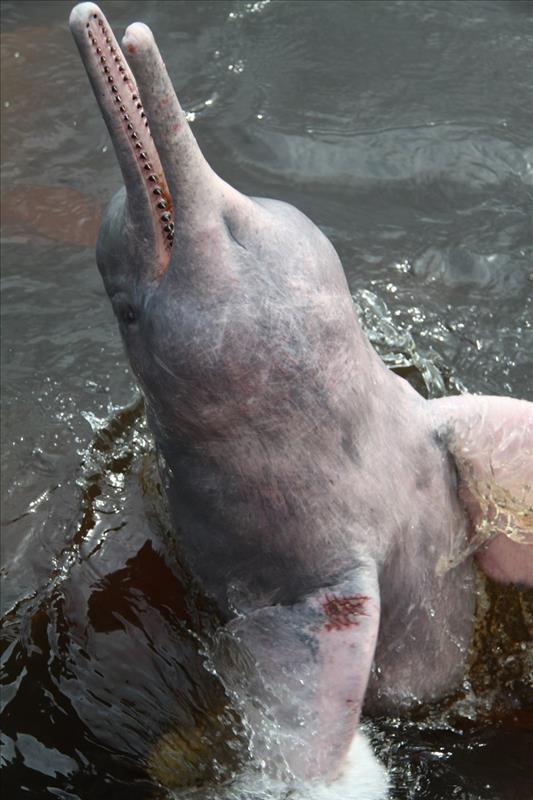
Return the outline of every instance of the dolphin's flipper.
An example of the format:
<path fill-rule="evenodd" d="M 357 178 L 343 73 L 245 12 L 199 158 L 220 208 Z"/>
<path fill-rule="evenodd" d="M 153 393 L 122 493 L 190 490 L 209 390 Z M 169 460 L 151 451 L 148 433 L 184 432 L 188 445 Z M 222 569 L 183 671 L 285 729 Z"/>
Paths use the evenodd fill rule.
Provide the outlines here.
<path fill-rule="evenodd" d="M 320 589 L 291 605 L 273 605 L 255 610 L 228 623 L 219 641 L 217 660 L 223 675 L 238 675 L 235 684 L 227 687 L 237 699 L 247 697 L 243 710 L 253 732 L 252 746 L 256 759 L 264 761 L 274 777 L 307 781 L 326 777 L 326 781 L 345 780 L 346 758 L 356 731 L 373 658 L 379 623 L 379 593 L 375 562 L 366 562 L 357 567 L 338 584 Z M 224 660 L 237 657 L 241 659 L 241 669 L 228 669 Z M 378 764 L 381 788 L 386 787 L 386 780 Z"/>
<path fill-rule="evenodd" d="M 456 465 L 459 479 L 459 494 L 471 521 L 472 543 L 476 548 L 476 561 L 489 577 L 502 582 L 533 586 L 533 404 L 522 400 L 500 397 L 461 395 L 432 401 L 438 430 L 445 438 Z"/>

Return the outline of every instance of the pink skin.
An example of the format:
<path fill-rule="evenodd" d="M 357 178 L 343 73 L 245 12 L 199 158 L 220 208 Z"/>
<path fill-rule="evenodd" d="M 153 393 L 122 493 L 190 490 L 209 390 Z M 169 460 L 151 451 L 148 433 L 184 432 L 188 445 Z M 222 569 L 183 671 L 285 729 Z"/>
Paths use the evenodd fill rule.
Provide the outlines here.
<path fill-rule="evenodd" d="M 285 777 L 288 773 L 309 780 L 319 780 L 325 776 L 335 777 L 340 770 L 354 735 L 365 693 L 374 651 L 379 621 L 379 600 L 374 567 L 370 561 L 362 566 L 354 581 L 350 578 L 338 586 L 336 594 L 320 591 L 291 606 L 266 606 L 250 612 L 246 617 L 229 622 L 224 630 L 254 657 L 258 669 L 249 676 L 230 670 L 227 685 L 241 697 L 260 697 L 281 726 L 276 751 L 262 712 L 255 704 L 245 705 L 247 720 L 255 729 L 254 753 L 257 758 L 276 762 L 276 774 Z M 356 587 L 367 590 L 368 595 L 351 595 L 350 590 Z M 227 669 L 227 662 L 219 656 L 218 665 Z M 309 642 L 312 642 L 313 658 L 309 656 Z M 332 764 L 339 765 L 332 776 Z"/>
<path fill-rule="evenodd" d="M 469 498 L 466 474 L 490 475 L 494 485 L 512 489 L 525 478 L 525 461 L 511 475 L 505 448 L 491 444 L 498 424 L 511 434 L 531 417 L 531 404 L 473 397 L 427 402 L 382 364 L 359 327 L 340 261 L 328 240 L 304 215 L 283 202 L 246 197 L 217 177 L 203 157 L 177 99 L 150 30 L 138 22 L 127 29 L 123 45 L 137 82 L 125 72 L 129 114 L 140 113 L 133 95 L 140 92 L 154 141 L 143 132 L 142 144 L 154 171 L 147 170 L 95 49 L 106 47 L 124 63 L 100 9 L 86 2 L 72 11 L 71 27 L 115 147 L 127 188 L 112 199 L 101 228 L 96 257 L 134 370 L 145 395 L 148 415 L 161 458 L 161 473 L 185 559 L 226 616 L 217 658 L 228 689 L 234 688 L 254 732 L 252 745 L 272 776 L 338 785 L 364 702 L 368 707 L 394 709 L 441 695 L 461 677 L 470 639 L 474 595 L 467 555 L 477 512 Z M 491 575 L 533 583 L 529 555 L 520 566 L 509 552 L 523 546 L 498 538 L 479 557 Z M 157 206 L 167 187 L 174 229 L 172 251 Z M 226 651 L 238 640 L 248 654 L 249 669 L 233 669 Z M 273 744 L 265 718 L 276 722 L 278 747 Z M 495 408 L 475 426 L 482 404 Z M 362 797 L 354 784 L 343 800 Z M 529 432 L 514 448 L 532 444 Z"/>

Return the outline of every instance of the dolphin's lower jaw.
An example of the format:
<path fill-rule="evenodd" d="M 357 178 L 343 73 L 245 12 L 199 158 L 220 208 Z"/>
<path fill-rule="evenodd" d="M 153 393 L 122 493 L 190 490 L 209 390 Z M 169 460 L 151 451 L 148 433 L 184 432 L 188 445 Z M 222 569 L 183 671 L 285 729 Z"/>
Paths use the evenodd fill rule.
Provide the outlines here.
<path fill-rule="evenodd" d="M 98 6 L 88 1 L 75 7 L 70 15 L 70 26 L 114 146 L 126 187 L 133 224 L 139 237 L 146 236 L 150 240 L 154 270 L 158 275 L 166 269 L 174 235 L 174 225 L 172 204 L 160 160 L 152 138 L 135 79 L 110 27 Z"/>

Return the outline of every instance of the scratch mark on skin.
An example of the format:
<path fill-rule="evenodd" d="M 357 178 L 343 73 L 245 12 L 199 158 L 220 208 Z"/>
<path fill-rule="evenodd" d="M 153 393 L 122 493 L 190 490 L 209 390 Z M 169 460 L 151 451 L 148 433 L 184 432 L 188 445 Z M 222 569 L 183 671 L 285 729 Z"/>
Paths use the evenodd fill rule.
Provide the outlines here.
<path fill-rule="evenodd" d="M 218 356 L 222 348 L 223 342 L 224 341 L 226 328 L 229 320 L 230 315 L 230 311 L 229 307 L 226 307 L 220 319 L 219 320 L 217 341 L 213 344 L 213 351 L 214 355 Z"/>
<path fill-rule="evenodd" d="M 154 360 L 165 372 L 178 381 L 180 380 L 179 376 L 166 365 L 166 364 L 158 355 L 154 354 Z"/>
<path fill-rule="evenodd" d="M 326 594 L 322 606 L 328 620 L 324 627 L 326 631 L 346 629 L 359 624 L 358 617 L 363 616 L 368 616 L 364 610 L 365 605 L 369 598 L 368 596 L 359 595 L 355 595 L 347 597 L 340 597 Z"/>

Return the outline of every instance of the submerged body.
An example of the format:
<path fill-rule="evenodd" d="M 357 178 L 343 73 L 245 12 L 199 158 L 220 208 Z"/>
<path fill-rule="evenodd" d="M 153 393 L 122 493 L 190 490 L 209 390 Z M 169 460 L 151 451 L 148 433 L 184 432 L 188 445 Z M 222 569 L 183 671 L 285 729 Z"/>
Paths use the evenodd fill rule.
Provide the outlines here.
<path fill-rule="evenodd" d="M 216 656 L 228 688 L 240 696 L 252 731 L 253 752 L 277 779 L 313 781 L 330 797 L 379 797 L 386 789 L 382 778 L 366 794 L 354 776 L 346 783 L 348 753 L 363 705 L 387 709 L 438 696 L 453 686 L 464 668 L 472 624 L 473 596 L 469 540 L 484 519 L 488 523 L 486 540 L 502 532 L 485 495 L 475 495 L 472 481 L 487 473 L 491 481 L 517 495 L 522 509 L 531 503 L 527 456 L 511 475 L 504 465 L 513 448 L 521 453 L 533 450 L 532 405 L 510 400 L 504 410 L 505 438 L 494 437 L 502 402 L 492 398 L 427 402 L 384 366 L 361 331 L 339 259 L 326 237 L 302 213 L 282 202 L 245 197 L 216 176 L 204 160 L 176 98 L 150 31 L 141 23 L 129 27 L 123 44 L 138 81 L 139 89 L 99 8 L 86 2 L 72 11 L 71 26 L 117 152 L 126 187 L 111 202 L 100 232 L 96 256 L 134 370 L 145 394 L 148 416 L 161 459 L 161 471 L 184 557 L 206 591 L 216 599 L 227 621 Z M 499 578 L 533 583 L 533 558 L 527 539 L 512 542 L 498 561 Z M 251 656 L 244 675 L 233 670 L 227 651 L 237 643 Z M 498 472 L 486 468 L 502 451 L 506 455 Z M 475 439 L 480 458 L 470 457 Z M 267 722 L 275 724 L 275 744 Z"/>

